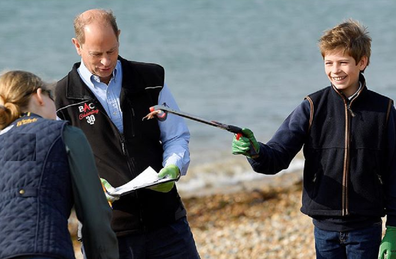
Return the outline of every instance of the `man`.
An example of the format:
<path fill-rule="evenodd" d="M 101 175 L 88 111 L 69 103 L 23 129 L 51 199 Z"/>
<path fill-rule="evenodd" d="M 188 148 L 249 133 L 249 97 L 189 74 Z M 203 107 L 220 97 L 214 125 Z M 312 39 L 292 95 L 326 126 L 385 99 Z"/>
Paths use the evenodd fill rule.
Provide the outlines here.
<path fill-rule="evenodd" d="M 184 121 L 176 116 L 169 115 L 165 121 L 141 120 L 149 111 L 150 107 L 159 103 L 165 103 L 174 109 L 178 107 L 164 81 L 164 69 L 158 65 L 125 60 L 119 56 L 119 30 L 114 16 L 111 11 L 93 9 L 78 15 L 74 21 L 75 37 L 71 40 L 81 58 L 81 62 L 75 64 L 69 74 L 57 83 L 56 89 L 58 116 L 83 130 L 93 149 L 100 177 L 107 180 L 112 186 L 120 186 L 134 178 L 149 166 L 158 171 L 160 177 L 166 176 L 177 179 L 180 175 L 185 175 L 190 161 L 188 145 L 190 135 Z M 122 197 L 113 203 L 113 215 L 112 226 L 118 237 L 120 258 L 199 258 L 193 237 L 186 218 L 186 212 L 173 181 L 147 189 L 141 189 Z"/>

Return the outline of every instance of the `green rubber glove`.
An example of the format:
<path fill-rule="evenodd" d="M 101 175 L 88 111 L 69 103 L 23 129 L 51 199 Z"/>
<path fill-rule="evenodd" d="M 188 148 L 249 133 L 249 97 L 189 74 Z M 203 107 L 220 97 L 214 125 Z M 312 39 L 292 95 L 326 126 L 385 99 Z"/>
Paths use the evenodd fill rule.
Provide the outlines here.
<path fill-rule="evenodd" d="M 158 177 L 161 178 L 167 177 L 170 179 L 177 179 L 179 176 L 180 172 L 179 168 L 175 165 L 171 164 L 160 170 L 159 174 L 158 172 Z M 149 188 L 150 189 L 159 192 L 166 193 L 170 191 L 173 187 L 175 182 L 173 181 L 169 181 L 171 182 L 168 182 L 156 185 Z"/>
<path fill-rule="evenodd" d="M 250 129 L 246 128 L 242 128 L 242 137 L 238 134 L 234 136 L 232 144 L 232 152 L 234 155 L 241 154 L 248 157 L 253 158 L 259 157 L 258 156 L 260 150 L 260 146 L 258 142 L 257 142 L 253 133 Z"/>
<path fill-rule="evenodd" d="M 111 207 L 112 205 L 112 203 L 120 198 L 119 196 L 114 196 L 110 195 L 107 191 L 111 192 L 114 191 L 114 187 L 112 187 L 108 181 L 103 178 L 100 178 L 105 195 L 108 202 Z"/>
<path fill-rule="evenodd" d="M 379 259 L 395 259 L 396 257 L 396 227 L 391 226 L 387 226 L 387 228 L 385 234 L 383 238 L 380 246 Z"/>

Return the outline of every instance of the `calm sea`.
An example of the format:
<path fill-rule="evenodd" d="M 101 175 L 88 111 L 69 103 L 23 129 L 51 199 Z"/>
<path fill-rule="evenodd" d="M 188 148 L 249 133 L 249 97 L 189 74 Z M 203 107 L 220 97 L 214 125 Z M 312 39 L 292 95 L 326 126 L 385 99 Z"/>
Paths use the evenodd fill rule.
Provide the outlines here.
<path fill-rule="evenodd" d="M 182 111 L 210 120 L 251 128 L 259 140 L 266 142 L 284 119 L 302 100 L 306 94 L 328 85 L 317 43 L 323 31 L 348 18 L 354 18 L 366 25 L 373 39 L 371 64 L 365 72 L 369 88 L 396 99 L 396 90 L 393 76 L 396 71 L 396 2 L 381 0 L 334 0 L 330 1 L 314 0 L 186 0 L 118 1 L 0 0 L 0 70 L 11 69 L 29 70 L 49 81 L 59 80 L 69 71 L 73 63 L 79 60 L 71 41 L 73 34 L 72 22 L 76 14 L 91 8 L 112 9 L 116 15 L 121 32 L 120 41 L 120 53 L 123 57 L 140 61 L 160 63 L 166 70 L 166 79 Z M 211 186 L 225 186 L 258 177 L 249 167 L 244 158 L 231 155 L 232 133 L 192 121 L 187 121 L 191 132 L 191 163 L 189 175 L 179 182 L 179 189 L 196 191 L 200 188 Z M 296 158 L 291 169 L 301 169 L 302 161 Z"/>

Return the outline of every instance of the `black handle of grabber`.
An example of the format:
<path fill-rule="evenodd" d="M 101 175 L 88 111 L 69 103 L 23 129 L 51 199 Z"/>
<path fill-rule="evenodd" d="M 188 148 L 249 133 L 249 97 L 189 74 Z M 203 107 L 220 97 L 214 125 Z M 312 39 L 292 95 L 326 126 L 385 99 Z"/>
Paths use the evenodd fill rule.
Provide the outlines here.
<path fill-rule="evenodd" d="M 233 133 L 237 134 L 241 133 L 239 134 L 242 134 L 242 128 L 236 126 L 230 125 L 228 125 L 227 130 Z"/>

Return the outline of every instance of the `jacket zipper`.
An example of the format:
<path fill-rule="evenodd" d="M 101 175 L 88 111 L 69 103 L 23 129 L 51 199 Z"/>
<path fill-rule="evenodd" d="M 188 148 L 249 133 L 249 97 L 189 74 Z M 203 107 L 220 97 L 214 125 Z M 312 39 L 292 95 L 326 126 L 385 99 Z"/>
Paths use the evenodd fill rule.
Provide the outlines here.
<path fill-rule="evenodd" d="M 344 101 L 345 111 L 345 136 L 344 151 L 345 149 L 344 158 L 343 172 L 342 185 L 342 202 L 341 215 L 344 216 L 349 215 L 348 186 L 349 167 L 350 165 L 349 158 L 350 160 L 350 126 L 351 120 L 355 115 L 351 108 L 352 102 L 361 94 L 361 90 L 350 100 L 345 96 L 341 93 L 334 87 L 336 91 Z M 366 86 L 363 85 L 362 89 Z"/>
<path fill-rule="evenodd" d="M 345 216 L 349 214 L 348 193 L 348 186 L 349 164 L 349 156 L 350 128 L 350 118 L 349 113 L 353 114 L 353 113 L 350 108 L 350 103 L 348 103 L 348 101 L 344 99 L 345 107 L 345 144 L 344 142 L 345 147 L 344 160 L 343 172 L 342 189 L 342 213 L 341 211 L 342 216 Z"/>
<path fill-rule="evenodd" d="M 356 98 L 359 94 L 359 93 L 351 100 L 349 100 L 343 96 L 344 100 L 345 110 L 345 147 L 343 175 L 342 194 L 342 216 L 350 215 L 349 214 L 349 209 L 348 188 L 348 184 L 350 161 L 350 126 L 352 118 L 355 117 L 355 114 L 351 108 L 352 103 Z"/>

